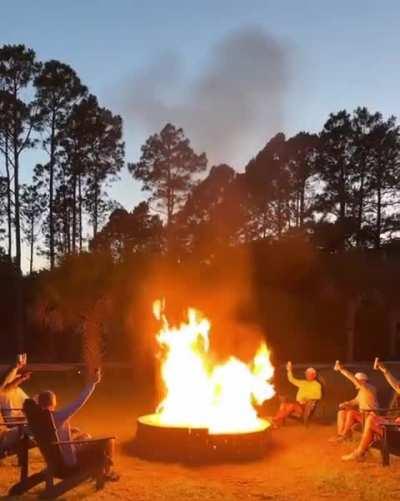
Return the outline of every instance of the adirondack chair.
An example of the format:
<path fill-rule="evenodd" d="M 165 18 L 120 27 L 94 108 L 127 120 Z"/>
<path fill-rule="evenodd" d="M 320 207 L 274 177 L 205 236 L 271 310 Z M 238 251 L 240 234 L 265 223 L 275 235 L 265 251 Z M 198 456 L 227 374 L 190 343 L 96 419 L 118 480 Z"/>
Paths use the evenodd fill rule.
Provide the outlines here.
<path fill-rule="evenodd" d="M 29 468 L 28 460 L 29 449 L 36 447 L 35 443 L 31 436 L 27 432 L 27 421 L 25 416 L 17 417 L 3 417 L 3 422 L 0 422 L 0 432 L 16 429 L 19 436 L 15 443 L 11 446 L 7 447 L 0 447 L 0 459 L 16 456 L 18 462 L 18 466 L 20 470 L 20 482 L 24 481 L 28 478 Z M 12 411 L 22 411 L 22 409 L 6 409 Z"/>
<path fill-rule="evenodd" d="M 107 437 L 69 442 L 63 442 L 59 441 L 51 412 L 40 408 L 34 400 L 29 399 L 25 403 L 24 408 L 29 428 L 46 463 L 46 468 L 41 471 L 30 476 L 14 485 L 9 491 L 9 495 L 19 495 L 39 484 L 45 482 L 45 489 L 40 498 L 55 498 L 74 488 L 84 481 L 92 479 L 96 482 L 96 489 L 104 488 L 105 478 L 105 469 L 108 458 L 100 453 L 95 463 L 92 461 L 86 465 L 77 465 L 72 467 L 65 464 L 61 449 L 62 445 L 79 444 L 105 444 L 116 437 Z"/>
<path fill-rule="evenodd" d="M 24 482 L 28 477 L 29 470 L 28 469 L 28 452 L 30 448 L 35 447 L 35 443 L 28 435 L 26 432 L 26 420 L 18 419 L 20 420 L 14 420 L 13 426 L 10 426 L 11 423 L 0 423 L 0 432 L 5 428 L 8 430 L 13 427 L 17 428 L 19 435 L 18 441 L 12 447 L 6 448 L 0 448 L 0 460 L 8 457 L 17 456 L 18 466 L 20 470 L 20 482 Z"/>
<path fill-rule="evenodd" d="M 379 449 L 381 453 L 382 463 L 383 466 L 388 466 L 390 463 L 390 454 L 400 456 L 400 425 L 395 422 L 396 419 L 400 417 L 400 408 L 399 395 L 394 391 L 386 389 L 386 392 L 378 391 L 378 401 L 383 403 L 384 407 L 375 408 L 368 411 L 363 411 L 363 420 L 362 425 L 359 431 L 362 432 L 367 418 L 371 412 L 386 419 L 383 424 L 382 422 L 383 432 L 382 436 L 377 437 L 371 445 L 372 448 Z"/>
<path fill-rule="evenodd" d="M 376 413 L 388 419 L 383 425 L 383 434 L 381 438 L 377 439 L 375 446 L 380 449 L 381 453 L 382 463 L 383 466 L 389 466 L 390 462 L 390 454 L 400 456 L 400 428 L 399 424 L 395 423 L 396 418 L 400 417 L 400 408 L 399 395 L 394 391 L 387 408 L 383 408 L 377 409 Z"/>

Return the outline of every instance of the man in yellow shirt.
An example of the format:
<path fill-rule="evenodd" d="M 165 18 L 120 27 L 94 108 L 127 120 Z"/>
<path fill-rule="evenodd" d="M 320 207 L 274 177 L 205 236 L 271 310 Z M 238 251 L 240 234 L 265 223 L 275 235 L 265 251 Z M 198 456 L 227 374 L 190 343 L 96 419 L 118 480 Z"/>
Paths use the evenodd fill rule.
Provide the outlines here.
<path fill-rule="evenodd" d="M 295 402 L 286 401 L 282 401 L 278 411 L 273 420 L 274 425 L 277 426 L 284 424 L 285 419 L 290 416 L 303 417 L 307 404 L 313 402 L 315 403 L 322 399 L 322 387 L 317 378 L 317 373 L 315 369 L 310 367 L 305 372 L 305 379 L 298 379 L 293 376 L 292 368 L 292 364 L 289 360 L 286 367 L 287 371 L 287 375 L 289 382 L 298 388 Z"/>

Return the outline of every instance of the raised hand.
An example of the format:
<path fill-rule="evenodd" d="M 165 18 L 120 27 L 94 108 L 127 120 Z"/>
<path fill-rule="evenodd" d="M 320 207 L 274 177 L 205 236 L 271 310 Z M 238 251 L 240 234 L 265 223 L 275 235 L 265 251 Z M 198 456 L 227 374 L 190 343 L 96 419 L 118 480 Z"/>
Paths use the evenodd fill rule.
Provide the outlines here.
<path fill-rule="evenodd" d="M 286 365 L 286 370 L 288 371 L 292 371 L 292 362 L 290 361 L 288 361 Z"/>
<path fill-rule="evenodd" d="M 386 367 L 383 362 L 382 362 L 377 358 L 376 357 L 374 364 L 374 369 L 377 370 L 381 370 L 379 371 L 385 372 L 387 370 Z"/>
<path fill-rule="evenodd" d="M 92 382 L 95 384 L 101 383 L 100 382 L 102 378 L 102 373 L 100 368 L 97 368 L 94 373 L 92 377 Z"/>
<path fill-rule="evenodd" d="M 339 360 L 336 360 L 334 367 L 335 372 L 336 371 L 340 371 L 342 368 L 342 366 Z"/>
<path fill-rule="evenodd" d="M 21 369 L 26 366 L 27 362 L 27 355 L 26 353 L 22 353 L 17 355 L 16 366 L 19 369 Z"/>

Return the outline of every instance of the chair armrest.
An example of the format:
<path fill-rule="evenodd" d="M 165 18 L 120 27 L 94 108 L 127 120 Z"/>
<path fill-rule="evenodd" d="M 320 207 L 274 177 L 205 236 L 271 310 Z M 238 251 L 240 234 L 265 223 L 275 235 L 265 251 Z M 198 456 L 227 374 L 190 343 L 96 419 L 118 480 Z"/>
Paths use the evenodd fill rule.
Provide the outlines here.
<path fill-rule="evenodd" d="M 29 424 L 28 423 L 27 420 L 23 419 L 19 420 L 14 420 L 6 422 L 0 422 L 0 427 L 7 427 L 7 428 L 20 426 Z"/>
<path fill-rule="evenodd" d="M 400 408 L 373 408 L 375 409 L 362 410 L 361 412 L 366 414 L 374 412 L 377 413 L 383 413 L 392 414 L 396 413 L 400 414 Z"/>
<path fill-rule="evenodd" d="M 117 438 L 114 436 L 106 436 L 108 437 L 103 437 L 79 440 L 63 441 L 52 442 L 52 445 L 72 445 L 83 444 L 101 442 L 105 442 L 109 440 L 113 440 Z"/>
<path fill-rule="evenodd" d="M 400 423 L 390 422 L 385 422 L 387 423 L 382 423 L 382 426 L 385 427 L 395 428 L 399 429 L 400 432 Z"/>

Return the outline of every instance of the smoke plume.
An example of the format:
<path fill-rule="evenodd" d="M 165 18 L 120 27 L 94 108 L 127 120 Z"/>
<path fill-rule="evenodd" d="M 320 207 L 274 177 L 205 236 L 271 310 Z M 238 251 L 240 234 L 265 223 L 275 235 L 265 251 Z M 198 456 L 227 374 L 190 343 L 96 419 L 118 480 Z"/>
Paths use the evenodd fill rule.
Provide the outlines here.
<path fill-rule="evenodd" d="M 182 60 L 176 54 L 170 53 L 153 61 L 137 75 L 126 89 L 125 108 L 134 127 L 139 127 L 143 133 L 150 134 L 158 131 L 168 122 L 183 128 L 197 150 L 206 152 L 211 163 L 229 162 L 234 166 L 243 165 L 256 151 L 264 145 L 267 138 L 282 127 L 283 99 L 286 89 L 288 58 L 286 47 L 258 28 L 248 28 L 230 34 L 214 46 L 204 67 L 197 73 L 193 71 L 193 66 Z"/>

